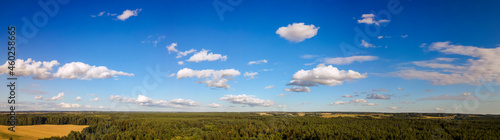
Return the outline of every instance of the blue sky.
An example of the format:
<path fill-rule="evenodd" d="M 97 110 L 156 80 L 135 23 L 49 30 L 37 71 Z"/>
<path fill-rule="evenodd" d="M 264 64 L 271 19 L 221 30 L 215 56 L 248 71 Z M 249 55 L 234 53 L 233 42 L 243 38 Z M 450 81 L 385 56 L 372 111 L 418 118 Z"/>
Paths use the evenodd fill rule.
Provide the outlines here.
<path fill-rule="evenodd" d="M 125 111 L 365 111 L 388 112 L 430 112 L 498 114 L 500 83 L 500 35 L 500 19 L 496 18 L 499 2 L 473 2 L 458 1 L 450 2 L 393 0 L 385 1 L 321 1 L 312 3 L 308 1 L 244 1 L 233 3 L 217 0 L 203 2 L 185 1 L 113 2 L 91 1 L 49 1 L 57 4 L 58 12 L 48 12 L 35 1 L 31 2 L 3 1 L 0 14 L 2 27 L 14 25 L 18 28 L 18 42 L 17 57 L 26 67 L 18 67 L 18 105 L 21 110 L 82 110 Z M 5 64 L 0 71 L 2 80 L 7 78 Z M 37 33 L 25 27 L 31 22 Z M 195 50 L 179 58 L 177 56 L 191 49 Z M 228 11 L 218 13 L 217 8 L 224 8 Z M 288 85 L 294 80 L 302 83 Z M 7 42 L 7 38 L 0 38 L 0 42 Z M 6 93 L 8 88 L 2 87 L 2 93 Z M 353 51 L 344 52 L 342 47 Z M 6 54 L 7 50 L 1 49 L 2 54 Z M 248 64 L 260 60 L 258 64 Z"/>

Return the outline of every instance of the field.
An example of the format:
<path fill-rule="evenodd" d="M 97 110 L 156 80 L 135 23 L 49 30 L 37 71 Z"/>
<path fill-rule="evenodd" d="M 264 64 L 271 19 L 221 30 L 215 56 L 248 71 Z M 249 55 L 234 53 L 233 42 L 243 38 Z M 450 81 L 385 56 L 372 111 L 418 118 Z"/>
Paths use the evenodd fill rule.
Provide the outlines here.
<path fill-rule="evenodd" d="M 10 126 L 0 125 L 0 140 L 8 139 L 11 137 L 14 139 L 24 140 L 33 139 L 39 139 L 47 137 L 58 136 L 64 136 L 68 135 L 71 131 L 80 131 L 86 127 L 89 127 L 86 125 L 51 125 L 45 124 L 43 125 L 37 125 L 21 126 L 17 126 L 16 128 L 16 132 L 14 132 L 7 130 Z"/>
<path fill-rule="evenodd" d="M 361 113 L 351 112 L 347 113 L 339 112 L 261 112 L 227 113 L 222 112 L 190 113 L 127 112 L 40 112 L 33 114 L 28 113 L 18 114 L 19 125 L 14 140 L 22 137 L 41 138 L 56 140 L 61 139 L 67 140 L 76 139 L 123 139 L 127 140 L 158 139 L 475 139 L 479 138 L 486 139 L 500 139 L 500 116 L 494 115 L 445 114 L 439 113 Z M 8 117 L 0 115 L 0 124 L 6 125 Z M 41 133 L 42 131 L 51 133 Z M 57 130 L 54 128 L 62 128 Z"/>

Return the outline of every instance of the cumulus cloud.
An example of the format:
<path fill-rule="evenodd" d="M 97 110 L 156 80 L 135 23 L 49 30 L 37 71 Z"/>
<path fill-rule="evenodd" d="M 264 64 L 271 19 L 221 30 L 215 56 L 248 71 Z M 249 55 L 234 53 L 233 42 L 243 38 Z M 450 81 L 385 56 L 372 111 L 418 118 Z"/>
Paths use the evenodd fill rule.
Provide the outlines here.
<path fill-rule="evenodd" d="M 468 59 L 464 65 L 460 66 L 461 65 L 446 64 L 430 62 L 417 62 L 416 65 L 428 68 L 435 68 L 432 70 L 421 70 L 409 69 L 391 73 L 391 75 L 407 79 L 417 79 L 430 81 L 434 85 L 466 84 L 473 85 L 480 85 L 484 82 L 495 82 L 500 85 L 500 47 L 492 48 L 482 48 L 471 46 L 455 45 L 448 41 L 444 42 L 436 42 L 427 46 L 430 51 L 437 51 L 445 54 L 456 55 L 462 55 L 472 57 Z M 433 61 L 439 61 L 450 62 L 455 59 L 437 58 Z M 427 47 L 424 43 L 422 46 Z"/>
<path fill-rule="evenodd" d="M 258 76 L 258 72 L 245 72 L 244 75 L 244 77 L 248 77 L 247 81 L 248 80 L 254 79 L 257 74 Z"/>
<path fill-rule="evenodd" d="M 51 98 L 44 99 L 47 101 L 51 101 L 60 100 L 64 99 L 65 94 L 66 93 L 62 92 L 60 93 L 56 96 L 54 96 Z"/>
<path fill-rule="evenodd" d="M 259 64 L 263 64 L 269 62 L 265 59 L 261 60 L 253 61 L 248 62 L 248 65 Z"/>
<path fill-rule="evenodd" d="M 224 106 L 216 103 L 211 103 L 213 104 L 208 104 L 207 107 L 215 108 L 219 108 Z"/>
<path fill-rule="evenodd" d="M 385 95 L 379 94 L 375 94 L 371 93 L 373 94 L 368 94 L 366 98 L 367 99 L 391 99 Z"/>
<path fill-rule="evenodd" d="M 293 75 L 292 80 L 289 84 L 290 85 L 302 85 L 297 83 L 304 83 L 304 86 L 311 86 L 310 82 L 311 83 L 331 86 L 338 85 L 342 85 L 344 81 L 348 81 L 350 80 L 366 78 L 366 74 L 361 74 L 358 72 L 351 70 L 346 71 L 337 69 L 337 68 L 330 65 L 328 66 L 323 65 L 325 64 L 320 64 L 315 68 L 311 70 L 300 70 L 298 71 Z M 299 82 L 295 81 L 297 80 L 302 80 Z"/>
<path fill-rule="evenodd" d="M 403 90 L 404 89 L 400 87 L 396 88 L 399 90 Z"/>
<path fill-rule="evenodd" d="M 53 67 L 59 65 L 59 63 L 55 60 L 48 62 L 50 61 L 37 61 L 33 60 L 29 58 L 25 61 L 21 59 L 16 59 L 15 62 L 15 76 L 34 76 L 31 78 L 36 79 L 51 79 L 52 77 L 51 71 L 53 70 Z M 5 74 L 9 75 L 10 70 L 9 69 L 9 61 L 7 61 L 4 65 L 0 66 L 0 74 Z"/>
<path fill-rule="evenodd" d="M 287 106 L 285 105 L 278 105 L 278 108 L 285 108 Z"/>
<path fill-rule="evenodd" d="M 167 49 L 169 54 L 172 52 L 177 52 L 179 51 L 175 48 L 177 45 L 177 43 L 171 43 L 170 45 L 166 46 Z"/>
<path fill-rule="evenodd" d="M 310 92 L 310 89 L 307 87 L 295 87 L 291 88 L 287 88 L 283 90 L 285 91 L 294 92 Z"/>
<path fill-rule="evenodd" d="M 117 16 L 118 19 L 124 21 L 132 16 L 138 16 L 138 14 L 141 10 L 142 12 L 142 9 L 139 9 L 131 10 L 128 9 L 124 11 L 123 12 L 122 14 Z"/>
<path fill-rule="evenodd" d="M 325 58 L 323 59 L 324 63 L 329 64 L 341 65 L 350 64 L 354 62 L 360 62 L 377 60 L 379 58 L 376 56 L 353 56 L 349 57 L 343 57 L 329 58 Z"/>
<path fill-rule="evenodd" d="M 184 68 L 184 69 L 179 70 L 176 75 L 177 75 L 177 79 L 190 78 L 194 77 L 202 79 L 207 79 L 204 81 L 200 81 L 196 83 L 204 83 L 208 84 L 205 86 L 209 87 L 226 88 L 226 89 L 231 87 L 227 84 L 228 81 L 233 79 L 233 77 L 242 74 L 237 70 L 233 69 L 215 70 L 210 69 L 204 70 L 193 70 L 188 68 Z"/>
<path fill-rule="evenodd" d="M 291 80 L 287 85 L 287 86 L 291 85 L 302 86 L 309 86 L 307 87 L 317 86 L 317 84 L 309 81 L 301 80 Z"/>
<path fill-rule="evenodd" d="M 136 98 L 127 97 L 123 97 L 119 95 L 111 95 L 109 99 L 111 101 L 118 101 L 124 103 L 131 103 L 136 104 L 141 106 L 160 107 L 171 107 L 178 108 L 193 107 L 200 106 L 200 103 L 191 100 L 181 99 L 174 99 L 170 101 L 154 99 L 148 97 L 143 95 L 138 95 L 138 97 Z"/>
<path fill-rule="evenodd" d="M 377 20 L 374 18 L 377 17 L 373 14 L 362 14 L 362 19 L 358 20 L 358 23 L 371 24 L 381 25 L 379 24 L 381 23 L 390 22 L 390 20 L 383 19 Z"/>
<path fill-rule="evenodd" d="M 276 87 L 273 85 L 268 85 L 270 86 L 266 86 L 265 89 L 270 89 Z"/>
<path fill-rule="evenodd" d="M 368 103 L 364 104 L 364 106 L 378 106 L 378 104 L 376 103 Z"/>
<path fill-rule="evenodd" d="M 342 105 L 349 104 L 349 102 L 343 101 L 338 101 L 334 102 L 328 105 Z"/>
<path fill-rule="evenodd" d="M 88 100 L 90 101 L 94 101 L 95 102 L 100 100 L 97 96 L 96 98 L 90 99 Z"/>
<path fill-rule="evenodd" d="M 79 96 L 77 96 L 75 100 L 76 101 L 81 101 L 83 99 Z"/>
<path fill-rule="evenodd" d="M 320 27 L 316 27 L 313 25 L 306 25 L 303 23 L 292 23 L 294 24 L 290 24 L 286 27 L 280 27 L 275 33 L 280 35 L 280 37 L 284 38 L 289 41 L 297 43 L 313 37 L 316 35 L 319 28 Z"/>
<path fill-rule="evenodd" d="M 388 109 L 395 110 L 399 109 L 397 108 L 399 107 L 388 107 Z"/>
<path fill-rule="evenodd" d="M 350 95 L 345 94 L 347 95 L 345 95 L 340 97 L 349 98 L 354 97 Z"/>
<path fill-rule="evenodd" d="M 131 73 L 127 73 L 120 71 L 111 70 L 104 66 L 91 66 L 87 64 L 80 62 L 72 62 L 66 64 L 58 69 L 56 73 L 52 74 L 56 77 L 64 79 L 78 79 L 83 80 L 100 79 L 104 79 L 114 77 L 119 75 L 126 76 L 133 76 L 135 75 Z"/>
<path fill-rule="evenodd" d="M 36 96 L 35 95 L 34 100 L 43 100 L 43 96 Z"/>
<path fill-rule="evenodd" d="M 86 105 L 82 105 L 74 103 L 73 104 L 71 103 L 66 103 L 62 102 L 56 105 L 59 107 L 65 109 L 75 109 L 79 108 L 88 109 L 98 109 L 96 108 L 102 109 L 106 107 L 102 106 L 96 106 Z"/>
<path fill-rule="evenodd" d="M 440 108 L 435 108 L 436 111 L 444 111 L 444 109 Z"/>
<path fill-rule="evenodd" d="M 234 104 L 241 104 L 248 105 L 252 107 L 256 106 L 269 107 L 274 105 L 274 101 L 260 99 L 250 95 L 243 94 L 241 95 L 226 95 L 218 100 L 224 100 Z"/>
<path fill-rule="evenodd" d="M 186 56 L 191 53 L 195 53 L 196 51 L 195 49 L 191 49 L 187 51 L 180 51 L 175 48 L 176 46 L 177 48 L 177 43 L 173 43 L 165 47 L 167 48 L 169 54 L 173 52 L 177 53 L 177 54 L 176 58 L 180 58 Z M 184 63 L 181 61 L 177 62 L 180 64 L 178 65 L 182 65 Z"/>
<path fill-rule="evenodd" d="M 479 99 L 475 96 L 471 96 L 471 93 L 463 93 L 461 94 L 456 95 L 452 96 L 447 95 L 449 94 L 439 96 L 429 97 L 428 97 L 417 99 L 417 101 L 432 100 L 455 100 L 462 101 L 467 100 L 478 101 Z"/>
<path fill-rule="evenodd" d="M 182 51 L 178 51 L 177 54 L 176 58 L 180 58 L 188 55 L 189 54 L 194 53 L 197 51 L 194 49 L 189 49 L 191 50 L 180 52 Z"/>
<path fill-rule="evenodd" d="M 179 66 L 180 65 L 183 65 L 185 63 L 182 61 L 178 61 Z"/>
<path fill-rule="evenodd" d="M 368 102 L 364 99 L 353 99 L 349 102 L 354 103 L 366 103 Z"/>
<path fill-rule="evenodd" d="M 364 40 L 361 40 L 362 42 L 360 45 L 366 48 L 375 48 L 379 46 L 376 46 L 372 44 L 371 44 L 368 42 Z"/>
<path fill-rule="evenodd" d="M 204 50 L 204 49 L 201 51 L 196 53 L 187 60 L 185 61 L 192 62 L 210 61 L 222 60 L 220 61 L 226 61 L 227 59 L 227 55 L 222 56 L 221 54 L 213 54 L 212 52 L 208 53 L 210 51 L 208 50 Z"/>

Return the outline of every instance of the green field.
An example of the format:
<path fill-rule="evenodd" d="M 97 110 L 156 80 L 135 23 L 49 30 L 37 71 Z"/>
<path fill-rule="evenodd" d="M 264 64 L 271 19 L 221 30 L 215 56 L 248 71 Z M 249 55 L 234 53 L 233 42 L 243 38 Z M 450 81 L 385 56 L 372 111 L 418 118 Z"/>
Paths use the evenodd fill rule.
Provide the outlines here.
<path fill-rule="evenodd" d="M 147 139 L 276 139 L 479 139 L 500 139 L 500 116 L 488 115 L 444 114 L 422 113 L 349 113 L 327 112 L 310 113 L 292 112 L 266 112 L 244 113 L 150 113 L 138 112 L 134 113 L 120 112 L 51 112 L 33 114 L 27 113 L 18 115 L 19 125 L 31 125 L 48 124 L 59 125 L 64 124 L 89 125 L 80 132 L 72 132 L 63 137 L 55 136 L 47 139 L 122 139 L 126 140 Z M 7 114 L 0 118 L 2 123 L 7 123 Z"/>

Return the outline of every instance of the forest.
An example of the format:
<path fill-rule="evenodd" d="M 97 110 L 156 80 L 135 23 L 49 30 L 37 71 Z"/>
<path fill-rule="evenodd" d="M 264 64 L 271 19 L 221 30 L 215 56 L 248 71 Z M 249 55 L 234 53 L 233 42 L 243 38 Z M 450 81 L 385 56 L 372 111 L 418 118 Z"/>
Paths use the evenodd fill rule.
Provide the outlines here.
<path fill-rule="evenodd" d="M 18 125 L 61 124 L 90 125 L 79 132 L 72 131 L 68 136 L 44 138 L 48 140 L 80 140 L 109 139 L 130 140 L 183 139 L 212 139 L 216 140 L 223 139 L 479 139 L 500 139 L 500 116 L 496 115 L 441 114 L 429 113 L 378 113 L 374 115 L 367 113 L 341 113 L 352 116 L 348 117 L 340 115 L 333 117 L 323 117 L 327 114 L 336 114 L 320 112 L 309 113 L 287 112 L 275 112 L 259 113 L 255 112 L 235 113 L 214 112 L 200 113 L 169 113 L 147 112 L 39 112 L 37 113 L 17 114 Z M 0 125 L 8 125 L 8 115 L 0 115 Z"/>

